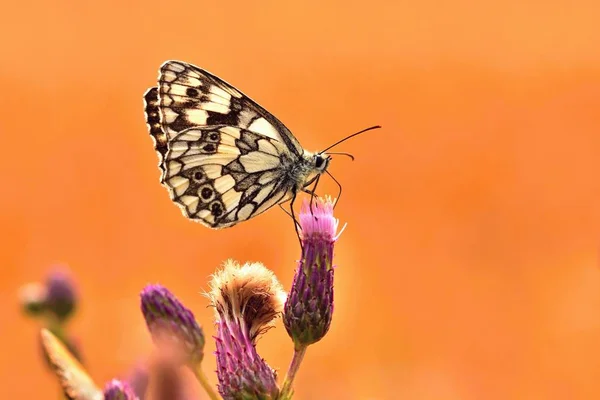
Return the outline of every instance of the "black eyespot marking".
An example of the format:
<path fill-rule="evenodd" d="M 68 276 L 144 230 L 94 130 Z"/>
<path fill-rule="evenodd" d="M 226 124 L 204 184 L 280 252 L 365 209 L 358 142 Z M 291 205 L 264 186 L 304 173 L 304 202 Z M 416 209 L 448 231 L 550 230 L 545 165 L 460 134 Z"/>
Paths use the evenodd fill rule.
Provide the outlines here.
<path fill-rule="evenodd" d="M 201 194 L 202 198 L 207 199 L 209 199 L 212 195 L 213 192 L 211 188 L 207 187 L 206 187 L 201 190 Z"/>
<path fill-rule="evenodd" d="M 190 87 L 189 86 L 186 90 L 186 95 L 189 97 L 197 97 L 200 93 L 197 89 Z"/>
<path fill-rule="evenodd" d="M 219 138 L 219 134 L 215 132 L 214 132 L 209 135 L 209 139 L 213 141 L 217 141 Z"/>
<path fill-rule="evenodd" d="M 213 216 L 217 217 L 223 214 L 223 212 L 221 204 L 219 202 L 215 202 L 210 205 L 210 209 Z"/>
<path fill-rule="evenodd" d="M 212 144 L 208 144 L 204 146 L 203 149 L 204 150 L 207 152 L 214 152 L 215 150 L 215 146 Z"/>
<path fill-rule="evenodd" d="M 193 179 L 199 181 L 203 179 L 203 173 L 201 171 L 197 171 L 193 173 Z"/>

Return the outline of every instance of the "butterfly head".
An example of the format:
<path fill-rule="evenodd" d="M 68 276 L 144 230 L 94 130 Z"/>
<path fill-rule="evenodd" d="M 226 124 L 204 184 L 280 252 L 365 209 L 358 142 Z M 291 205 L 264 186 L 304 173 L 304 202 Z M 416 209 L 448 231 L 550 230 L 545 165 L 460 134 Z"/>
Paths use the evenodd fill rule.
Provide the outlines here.
<path fill-rule="evenodd" d="M 321 152 L 322 153 L 315 153 L 312 158 L 313 169 L 318 173 L 322 173 L 327 169 L 329 164 L 331 160 L 331 156 Z"/>

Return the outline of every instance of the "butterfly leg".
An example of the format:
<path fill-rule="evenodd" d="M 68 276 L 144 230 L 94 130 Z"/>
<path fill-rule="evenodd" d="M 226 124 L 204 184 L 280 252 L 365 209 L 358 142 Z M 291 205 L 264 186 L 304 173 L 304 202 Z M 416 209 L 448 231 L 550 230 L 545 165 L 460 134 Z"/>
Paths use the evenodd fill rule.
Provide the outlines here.
<path fill-rule="evenodd" d="M 306 183 L 302 189 L 302 191 L 311 195 L 310 205 L 311 215 L 315 216 L 314 215 L 313 207 L 314 197 L 318 197 L 316 193 L 316 189 L 321 175 L 316 175 L 313 179 Z M 314 185 L 312 189 L 308 189 L 307 187 L 313 183 L 314 181 Z"/>
<path fill-rule="evenodd" d="M 301 237 L 299 231 L 300 224 L 297 221 L 295 216 L 294 207 L 294 203 L 296 199 L 297 194 L 295 189 L 292 193 L 292 196 L 290 204 L 290 208 L 292 219 L 293 219 L 296 232 L 300 245 L 302 253 L 303 251 L 303 247 Z"/>
<path fill-rule="evenodd" d="M 317 175 L 317 177 L 315 181 L 315 183 L 312 190 L 310 191 L 313 193 L 310 193 L 311 195 L 310 205 L 311 215 L 314 216 L 313 207 L 314 199 L 316 195 L 315 193 L 320 179 L 321 175 Z"/>
<path fill-rule="evenodd" d="M 293 203 L 290 204 L 290 208 L 291 212 L 286 210 L 283 206 L 283 204 L 292 201 L 292 203 L 295 199 L 295 194 L 294 197 L 290 199 L 278 204 L 278 205 L 294 222 L 296 231 L 298 238 L 300 237 L 299 232 L 299 227 L 301 230 L 301 227 L 295 216 L 293 209 Z M 302 248 L 302 244 L 300 242 L 301 246 Z"/>
<path fill-rule="evenodd" d="M 336 184 L 338 186 L 339 190 L 334 206 L 334 210 L 337 205 L 341 197 L 342 191 L 342 186 L 333 176 L 329 171 L 325 171 L 332 179 Z"/>
<path fill-rule="evenodd" d="M 293 218 L 292 214 L 283 207 L 282 203 L 278 204 L 278 205 L 281 209 L 282 210 L 291 218 Z"/>

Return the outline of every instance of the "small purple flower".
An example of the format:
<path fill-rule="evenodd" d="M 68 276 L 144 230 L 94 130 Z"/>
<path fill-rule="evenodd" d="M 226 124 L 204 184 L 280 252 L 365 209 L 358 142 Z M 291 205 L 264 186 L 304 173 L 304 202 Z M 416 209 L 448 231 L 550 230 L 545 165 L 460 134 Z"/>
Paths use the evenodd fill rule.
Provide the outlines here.
<path fill-rule="evenodd" d="M 217 373 L 219 381 L 218 389 L 224 400 L 235 400 L 254 399 L 269 400 L 278 398 L 279 390 L 276 380 L 276 374 L 258 354 L 255 347 L 257 337 L 271 327 L 273 319 L 279 315 L 285 298 L 285 293 L 273 273 L 259 263 L 248 263 L 242 266 L 230 260 L 225 263 L 222 270 L 214 275 L 211 284 L 211 291 L 208 295 L 216 312 L 217 333 L 216 340 Z"/>
<path fill-rule="evenodd" d="M 58 320 L 62 322 L 69 318 L 73 313 L 77 305 L 77 298 L 74 284 L 69 275 L 64 267 L 61 267 L 54 270 L 48 277 L 46 283 L 46 309 L 57 317 Z"/>
<path fill-rule="evenodd" d="M 192 312 L 188 309 L 167 289 L 160 285 L 147 285 L 141 293 L 141 308 L 149 330 L 156 345 L 163 350 L 174 353 L 175 357 L 199 366 L 203 358 L 205 340 L 203 331 L 197 322 Z"/>
<path fill-rule="evenodd" d="M 323 338 L 329 329 L 331 323 L 333 310 L 333 280 L 334 276 L 333 257 L 334 244 L 339 235 L 337 234 L 338 220 L 333 217 L 333 203 L 330 198 L 325 199 L 315 198 L 312 208 L 308 201 L 304 202 L 299 216 L 301 229 L 302 255 L 295 273 L 291 289 L 284 307 L 283 321 L 287 331 L 294 342 L 296 348 L 301 348 L 317 342 Z"/>
<path fill-rule="evenodd" d="M 107 383 L 104 389 L 104 400 L 134 400 L 138 399 L 138 398 L 130 386 L 125 382 L 115 379 L 114 379 Z"/>

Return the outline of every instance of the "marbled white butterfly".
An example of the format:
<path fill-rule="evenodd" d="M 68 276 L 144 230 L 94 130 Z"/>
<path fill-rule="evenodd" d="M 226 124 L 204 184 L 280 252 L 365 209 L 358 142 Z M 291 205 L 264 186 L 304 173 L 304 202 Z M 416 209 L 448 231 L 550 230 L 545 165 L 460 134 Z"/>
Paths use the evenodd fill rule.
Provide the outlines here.
<path fill-rule="evenodd" d="M 160 159 L 161 182 L 169 191 L 171 199 L 179 206 L 186 217 L 214 229 L 229 227 L 258 215 L 275 205 L 291 200 L 291 209 L 293 218 L 293 202 L 300 190 L 313 194 L 308 185 L 316 184 L 329 165 L 331 156 L 323 151 L 314 153 L 305 150 L 291 132 L 278 119 L 237 89 L 207 71 L 181 61 L 167 61 L 160 68 L 157 86 L 148 89 L 144 96 L 146 121 Z"/>

